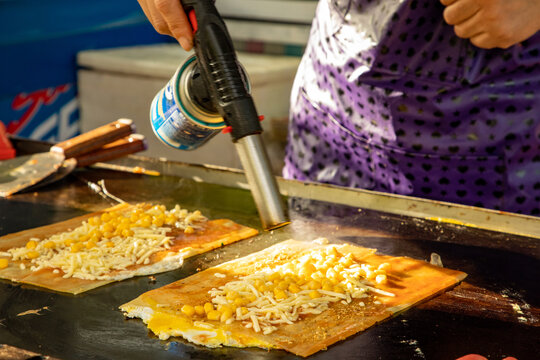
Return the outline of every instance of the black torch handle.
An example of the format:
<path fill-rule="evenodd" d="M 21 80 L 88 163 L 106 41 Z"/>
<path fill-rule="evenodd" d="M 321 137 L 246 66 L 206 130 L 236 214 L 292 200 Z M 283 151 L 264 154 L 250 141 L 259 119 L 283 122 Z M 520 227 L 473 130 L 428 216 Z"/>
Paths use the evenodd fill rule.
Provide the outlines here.
<path fill-rule="evenodd" d="M 215 108 L 223 118 L 225 123 L 232 128 L 231 135 L 234 142 L 248 135 L 259 134 L 262 130 L 253 100 L 247 89 L 231 38 L 224 22 L 216 8 L 213 0 L 182 0 L 182 4 L 194 31 L 194 48 L 200 73 L 204 77 L 206 85 L 209 90 L 209 94 Z"/>

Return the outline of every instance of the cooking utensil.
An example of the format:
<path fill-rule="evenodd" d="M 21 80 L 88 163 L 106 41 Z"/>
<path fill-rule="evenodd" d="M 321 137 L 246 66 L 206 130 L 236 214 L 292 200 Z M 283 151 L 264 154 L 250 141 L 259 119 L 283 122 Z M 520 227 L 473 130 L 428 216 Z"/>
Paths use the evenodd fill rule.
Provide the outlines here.
<path fill-rule="evenodd" d="M 194 39 L 193 45 L 200 76 L 194 77 L 185 83 L 198 100 L 200 108 L 214 113 L 218 112 L 229 129 L 247 178 L 249 186 L 263 226 L 265 230 L 275 229 L 290 223 L 276 180 L 270 170 L 270 162 L 261 138 L 262 128 L 254 102 L 246 86 L 233 44 L 224 21 L 211 0 L 182 0 L 182 4 L 192 26 Z"/>
<path fill-rule="evenodd" d="M 72 172 L 75 168 L 89 166 L 98 162 L 102 162 L 114 159 L 126 155 L 145 150 L 147 147 L 146 140 L 144 136 L 140 134 L 132 134 L 124 138 L 115 141 L 87 154 L 83 154 L 80 156 L 66 159 L 56 171 L 39 182 L 24 189 L 24 191 L 33 191 L 44 186 L 60 180 Z"/>
<path fill-rule="evenodd" d="M 85 163 L 93 157 L 83 157 L 83 154 L 89 154 L 105 145 L 130 135 L 134 130 L 133 121 L 129 119 L 120 119 L 118 120 L 52 146 L 48 152 L 17 157 L 13 159 L 0 161 L 0 196 L 5 197 L 38 183 L 42 180 L 58 171 L 64 164 L 64 160 L 76 157 L 81 158 Z M 104 150 L 105 153 L 112 153 L 117 155 L 121 151 L 117 148 Z M 73 168 L 73 164 L 66 164 L 66 169 Z M 97 161 L 103 161 L 99 156 Z M 135 147 L 129 147 L 131 151 Z"/>

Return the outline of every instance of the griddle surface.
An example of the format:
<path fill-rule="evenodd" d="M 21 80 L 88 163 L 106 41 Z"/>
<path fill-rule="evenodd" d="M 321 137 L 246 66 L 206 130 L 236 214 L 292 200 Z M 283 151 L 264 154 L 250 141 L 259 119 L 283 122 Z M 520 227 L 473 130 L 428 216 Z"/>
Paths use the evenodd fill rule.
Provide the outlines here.
<path fill-rule="evenodd" d="M 188 259 L 183 268 L 155 276 L 155 281 L 146 276 L 115 283 L 75 296 L 58 293 L 0 280 L 0 343 L 61 359 L 291 359 L 298 358 L 284 351 L 228 348 L 208 349 L 177 338 L 161 341 L 148 331 L 141 320 L 124 318 L 118 306 L 149 290 L 154 289 L 225 261 L 254 252 L 289 238 L 308 240 L 323 236 L 336 241 L 347 241 L 364 246 L 377 248 L 383 254 L 408 256 L 429 261 L 432 252 L 439 253 L 446 267 L 468 272 L 466 283 L 445 294 L 354 336 L 310 357 L 315 359 L 453 359 L 471 353 L 481 354 L 491 359 L 513 356 L 520 360 L 535 359 L 540 352 L 539 302 L 538 281 L 540 274 L 538 240 L 448 224 L 297 198 L 290 198 L 289 202 L 292 225 Z M 0 235 L 48 224 L 107 207 L 113 204 L 94 193 L 80 179 L 95 181 L 104 178 L 108 191 L 130 202 L 159 202 L 171 206 L 178 203 L 189 209 L 200 209 L 211 218 L 225 217 L 246 225 L 261 229 L 255 207 L 247 191 L 166 176 L 152 177 L 99 170 L 78 170 L 76 174 L 37 193 L 24 193 L 0 201 Z"/>

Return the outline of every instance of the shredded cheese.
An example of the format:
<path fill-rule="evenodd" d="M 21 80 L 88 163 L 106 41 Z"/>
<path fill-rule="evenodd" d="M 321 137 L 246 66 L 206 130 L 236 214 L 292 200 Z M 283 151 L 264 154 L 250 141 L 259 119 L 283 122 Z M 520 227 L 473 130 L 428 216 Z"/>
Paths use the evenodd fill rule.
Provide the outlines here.
<path fill-rule="evenodd" d="M 376 268 L 370 265 L 357 263 L 351 254 L 342 254 L 337 250 L 338 246 L 331 245 L 322 249 L 318 249 L 292 261 L 272 268 L 265 268 L 256 273 L 245 276 L 210 291 L 213 306 L 217 308 L 232 307 L 232 319 L 242 322 L 244 327 L 266 334 L 272 333 L 281 324 L 292 324 L 308 314 L 319 314 L 329 309 L 330 304 L 338 301 L 349 305 L 355 299 L 372 298 L 373 303 L 380 304 L 379 300 L 373 301 L 375 294 L 391 297 L 395 294 L 374 287 L 386 280 L 386 269 L 390 266 L 386 263 Z M 364 301 L 358 301 L 359 306 L 365 306 Z"/>
<path fill-rule="evenodd" d="M 52 268 L 54 273 L 63 272 L 63 277 L 68 278 L 72 277 L 90 280 L 110 280 L 112 272 L 128 270 L 132 266 L 149 264 L 151 256 L 156 253 L 170 248 L 172 238 L 167 235 L 174 227 L 184 230 L 189 229 L 200 229 L 207 219 L 198 211 L 190 212 L 177 205 L 169 211 L 162 205 L 153 206 L 145 204 L 139 204 L 123 212 L 105 212 L 99 217 L 92 217 L 73 230 L 57 234 L 45 239 L 31 238 L 25 247 L 9 249 L 7 253 L 13 261 L 22 260 L 30 260 L 32 272 L 47 268 Z M 21 262 L 20 266 L 23 270 L 26 266 Z"/>

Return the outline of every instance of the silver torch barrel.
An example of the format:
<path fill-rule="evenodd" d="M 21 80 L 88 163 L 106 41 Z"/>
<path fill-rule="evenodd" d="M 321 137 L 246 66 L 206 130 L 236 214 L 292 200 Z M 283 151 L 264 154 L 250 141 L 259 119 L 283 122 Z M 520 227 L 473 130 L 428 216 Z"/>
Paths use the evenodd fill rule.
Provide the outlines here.
<path fill-rule="evenodd" d="M 270 163 L 260 135 L 256 134 L 243 137 L 236 141 L 235 144 L 240 160 L 245 171 L 246 177 L 263 226 L 267 230 L 274 229 L 285 225 L 289 223 L 288 219 L 284 211 L 282 200 L 275 177 L 270 170 Z"/>

